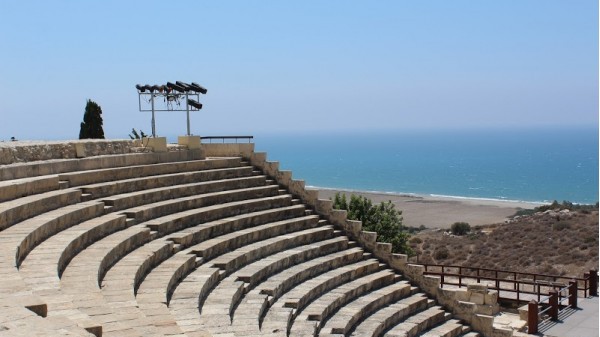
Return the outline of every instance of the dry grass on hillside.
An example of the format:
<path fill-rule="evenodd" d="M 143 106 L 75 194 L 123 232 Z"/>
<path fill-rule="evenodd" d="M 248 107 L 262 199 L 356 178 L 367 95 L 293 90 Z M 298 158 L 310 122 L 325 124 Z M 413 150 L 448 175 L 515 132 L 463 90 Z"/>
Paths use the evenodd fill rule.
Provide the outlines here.
<path fill-rule="evenodd" d="M 448 265 L 458 265 L 557 275 L 579 277 L 591 269 L 598 269 L 599 261 L 599 233 L 598 210 L 589 212 L 575 211 L 564 211 L 560 212 L 550 211 L 517 218 L 508 223 L 483 226 L 478 226 L 465 236 L 457 236 L 449 235 L 441 230 L 424 231 L 414 235 L 410 241 L 413 250 L 419 255 L 419 263 L 432 263 Z"/>

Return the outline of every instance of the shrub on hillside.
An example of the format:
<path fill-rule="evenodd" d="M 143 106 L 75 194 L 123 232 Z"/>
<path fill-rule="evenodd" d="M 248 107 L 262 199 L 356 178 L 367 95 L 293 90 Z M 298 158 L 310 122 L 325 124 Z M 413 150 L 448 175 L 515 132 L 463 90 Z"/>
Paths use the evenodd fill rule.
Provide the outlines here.
<path fill-rule="evenodd" d="M 570 228 L 570 224 L 566 222 L 556 222 L 558 223 L 553 224 L 553 230 L 560 231 Z"/>
<path fill-rule="evenodd" d="M 470 232 L 471 228 L 469 224 L 465 222 L 456 222 L 451 226 L 451 230 L 454 235 L 462 236 Z"/>
<path fill-rule="evenodd" d="M 374 205 L 371 200 L 365 197 L 352 194 L 348 203 L 345 194 L 336 193 L 333 202 L 333 208 L 346 210 L 348 219 L 361 221 L 363 230 L 376 232 L 378 241 L 392 244 L 392 252 L 414 255 L 408 243 L 410 236 L 402 224 L 402 212 L 395 209 L 394 204 L 390 201 Z"/>

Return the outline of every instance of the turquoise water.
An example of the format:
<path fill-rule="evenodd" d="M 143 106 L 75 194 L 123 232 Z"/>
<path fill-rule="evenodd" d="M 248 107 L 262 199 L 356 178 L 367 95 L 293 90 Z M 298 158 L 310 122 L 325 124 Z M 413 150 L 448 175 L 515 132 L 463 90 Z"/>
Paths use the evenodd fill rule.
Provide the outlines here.
<path fill-rule="evenodd" d="M 280 168 L 292 170 L 294 179 L 304 179 L 309 186 L 357 190 L 477 198 L 542 202 L 567 200 L 578 203 L 594 203 L 598 201 L 598 128 L 556 129 L 532 130 L 520 129 L 502 130 L 347 132 L 276 134 L 255 134 L 256 151 L 266 151 L 269 160 L 280 161 Z"/>

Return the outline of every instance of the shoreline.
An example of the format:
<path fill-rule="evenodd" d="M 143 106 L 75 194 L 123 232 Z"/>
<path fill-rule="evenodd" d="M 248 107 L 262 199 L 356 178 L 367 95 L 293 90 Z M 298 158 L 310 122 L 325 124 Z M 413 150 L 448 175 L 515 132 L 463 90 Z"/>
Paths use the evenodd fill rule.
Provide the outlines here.
<path fill-rule="evenodd" d="M 547 203 L 483 198 L 475 198 L 432 195 L 424 195 L 405 193 L 398 193 L 327 188 L 309 186 L 309 188 L 319 190 L 319 198 L 332 200 L 337 192 L 345 193 L 348 198 L 352 194 L 364 196 L 376 203 L 391 201 L 397 210 L 402 211 L 403 225 L 413 227 L 418 227 L 422 225 L 428 228 L 449 228 L 454 222 L 466 222 L 473 226 L 501 223 L 521 209 L 530 209 Z"/>

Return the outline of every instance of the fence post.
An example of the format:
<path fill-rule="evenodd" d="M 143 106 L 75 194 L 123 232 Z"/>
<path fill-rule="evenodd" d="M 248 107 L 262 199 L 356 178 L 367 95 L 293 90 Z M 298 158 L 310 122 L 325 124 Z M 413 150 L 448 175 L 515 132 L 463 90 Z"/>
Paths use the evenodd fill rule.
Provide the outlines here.
<path fill-rule="evenodd" d="M 530 334 L 534 334 L 538 333 L 538 306 L 537 301 L 533 300 L 529 302 L 528 307 L 528 328 L 527 333 Z"/>
<path fill-rule="evenodd" d="M 552 320 L 558 320 L 558 310 L 559 312 L 558 303 L 559 303 L 558 298 L 558 292 L 554 289 L 549 292 L 550 295 L 549 302 L 550 307 L 549 314 L 550 315 Z"/>
<path fill-rule="evenodd" d="M 590 280 L 589 284 L 590 288 L 590 296 L 598 296 L 598 271 L 596 270 L 590 270 L 589 275 Z"/>
<path fill-rule="evenodd" d="M 573 308 L 577 308 L 577 292 L 578 290 L 577 285 L 577 281 L 575 280 L 571 280 L 569 283 L 569 306 L 571 306 Z"/>

